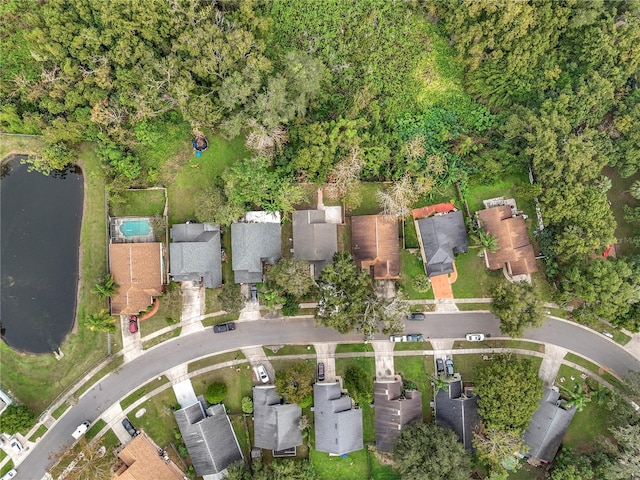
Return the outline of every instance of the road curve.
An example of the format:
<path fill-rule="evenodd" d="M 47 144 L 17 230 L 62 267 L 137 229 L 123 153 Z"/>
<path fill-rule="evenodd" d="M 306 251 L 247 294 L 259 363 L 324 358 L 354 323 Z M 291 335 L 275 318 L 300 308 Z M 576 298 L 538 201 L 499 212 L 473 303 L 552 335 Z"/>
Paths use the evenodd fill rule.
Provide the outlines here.
<path fill-rule="evenodd" d="M 222 351 L 233 350 L 252 345 L 275 345 L 295 343 L 301 344 L 316 342 L 354 341 L 363 340 L 360 334 L 342 335 L 331 329 L 315 326 L 314 319 L 277 319 L 238 323 L 236 331 L 224 334 L 213 334 L 212 329 L 167 341 L 153 348 L 105 378 L 84 394 L 80 399 L 31 450 L 28 460 L 19 465 L 17 479 L 31 480 L 42 478 L 48 468 L 54 461 L 56 453 L 72 442 L 71 432 L 84 420 L 96 420 L 112 405 L 134 389 L 175 366 Z M 581 354 L 621 376 L 626 375 L 629 370 L 640 370 L 640 361 L 613 342 L 589 330 L 565 321 L 549 319 L 543 326 L 527 333 L 524 338 L 557 345 Z M 491 313 L 461 312 L 453 314 L 430 314 L 425 321 L 406 322 L 407 333 L 421 333 L 431 338 L 462 338 L 466 332 L 480 332 L 500 337 L 499 322 Z M 378 335 L 375 339 L 385 339 L 384 335 Z"/>

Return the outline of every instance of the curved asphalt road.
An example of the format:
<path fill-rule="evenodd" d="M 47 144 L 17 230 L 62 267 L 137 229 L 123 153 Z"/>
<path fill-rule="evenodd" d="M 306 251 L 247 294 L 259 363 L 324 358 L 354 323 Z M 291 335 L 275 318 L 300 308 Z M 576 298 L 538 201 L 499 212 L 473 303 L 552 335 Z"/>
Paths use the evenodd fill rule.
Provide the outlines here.
<path fill-rule="evenodd" d="M 105 378 L 82 396 L 77 405 L 70 409 L 46 435 L 32 448 L 28 458 L 18 468 L 17 479 L 32 480 L 42 478 L 56 453 L 72 442 L 71 432 L 84 420 L 95 421 L 112 405 L 136 388 L 173 367 L 221 351 L 238 349 L 246 346 L 313 343 L 362 340 L 362 334 L 342 335 L 331 329 L 315 326 L 314 319 L 278 319 L 238 323 L 236 331 L 226 334 L 214 335 L 210 327 L 204 331 L 162 343 Z M 579 353 L 622 377 L 630 370 L 640 370 L 640 361 L 613 342 L 600 335 L 576 325 L 550 318 L 543 327 L 527 332 L 525 338 L 557 345 Z M 466 332 L 483 332 L 496 337 L 500 336 L 499 323 L 493 315 L 488 313 L 461 312 L 453 314 L 430 314 L 425 321 L 407 322 L 405 331 L 409 333 L 421 333 L 432 338 L 463 338 Z M 375 339 L 385 339 L 381 334 Z"/>

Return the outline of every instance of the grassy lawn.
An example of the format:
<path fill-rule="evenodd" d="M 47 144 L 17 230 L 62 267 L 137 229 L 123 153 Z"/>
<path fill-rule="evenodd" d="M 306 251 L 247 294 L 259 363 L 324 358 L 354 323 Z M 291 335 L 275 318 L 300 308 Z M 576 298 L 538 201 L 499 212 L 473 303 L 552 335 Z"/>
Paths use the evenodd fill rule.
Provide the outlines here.
<path fill-rule="evenodd" d="M 572 353 L 567 353 L 564 358 L 565 361 L 571 362 L 581 366 L 593 373 L 596 374 L 622 392 L 626 392 L 627 388 L 623 383 L 614 376 L 596 364 L 590 361 Z"/>
<path fill-rule="evenodd" d="M 250 452 L 251 448 L 249 430 L 249 425 L 245 425 L 244 415 L 230 415 L 229 418 L 237 439 L 241 450 L 246 458 L 250 458 Z M 247 420 L 251 420 L 250 416 Z"/>
<path fill-rule="evenodd" d="M 540 344 L 521 340 L 485 340 L 481 342 L 470 342 L 459 340 L 454 342 L 454 349 L 485 348 L 503 348 L 520 349 L 541 352 L 539 353 L 544 353 L 544 344 Z"/>
<path fill-rule="evenodd" d="M 529 184 L 528 173 L 524 172 L 520 175 L 512 175 L 501 178 L 500 180 L 490 185 L 470 185 L 467 192 L 466 198 L 469 208 L 472 214 L 478 210 L 484 209 L 483 200 L 497 197 L 514 198 L 519 209 L 524 210 L 532 219 L 536 212 L 530 208 L 531 206 L 530 202 L 520 202 L 516 195 L 514 195 L 514 188 L 516 184 Z"/>
<path fill-rule="evenodd" d="M 373 452 L 369 452 L 370 478 L 374 480 L 399 480 L 402 478 L 388 465 L 382 464 L 377 457 Z"/>
<path fill-rule="evenodd" d="M 29 439 L 29 441 L 35 442 L 37 440 L 41 437 L 46 433 L 48 429 L 45 425 L 40 425 L 38 429 L 36 431 Z"/>
<path fill-rule="evenodd" d="M 158 299 L 159 305 L 157 313 L 152 317 L 140 322 L 140 326 L 141 336 L 143 337 L 163 328 L 181 322 L 182 302 L 182 298 L 179 284 L 172 282 L 166 288 L 166 293 Z"/>
<path fill-rule="evenodd" d="M 163 334 L 153 338 L 153 339 L 143 342 L 143 349 L 148 349 L 154 346 L 177 337 L 181 334 L 181 326 L 175 329 Z"/>
<path fill-rule="evenodd" d="M 616 330 L 614 330 L 612 334 L 613 334 L 613 340 L 622 345 L 626 345 L 631 339 L 631 337 L 620 331 Z"/>
<path fill-rule="evenodd" d="M 44 146 L 43 136 L 24 136 L 8 134 L 0 134 L 0 160 L 3 159 L 10 154 L 32 155 L 39 154 Z"/>
<path fill-rule="evenodd" d="M 98 433 L 107 425 L 105 421 L 102 419 L 100 419 L 94 423 L 87 431 L 84 437 L 88 440 L 95 438 Z"/>
<path fill-rule="evenodd" d="M 381 210 L 376 198 L 376 192 L 385 188 L 382 183 L 373 183 L 364 182 L 360 184 L 360 190 L 362 201 L 356 208 L 347 208 L 346 211 L 347 215 L 351 216 L 364 215 L 378 214 Z M 325 189 L 323 200 L 324 204 L 333 206 L 342 205 L 342 201 L 329 198 L 327 195 Z"/>
<path fill-rule="evenodd" d="M 624 179 L 619 176 L 616 170 L 610 167 L 605 167 L 603 173 L 612 180 L 612 187 L 607 193 L 608 200 L 611 202 L 611 208 L 615 218 L 617 226 L 615 233 L 617 241 L 616 249 L 618 256 L 627 256 L 635 253 L 639 253 L 640 249 L 633 246 L 631 241 L 634 236 L 636 231 L 640 229 L 640 225 L 628 223 L 624 221 L 624 205 L 628 205 L 632 207 L 640 206 L 640 201 L 633 198 L 629 192 L 630 187 L 633 182 L 640 179 L 640 173 Z"/>
<path fill-rule="evenodd" d="M 404 380 L 409 380 L 415 383 L 422 394 L 422 399 L 423 421 L 431 421 L 432 417 L 432 411 L 430 407 L 430 403 L 433 398 L 433 390 L 430 381 L 431 376 L 435 373 L 433 356 L 413 356 L 405 357 L 394 357 L 395 372 L 402 376 Z"/>
<path fill-rule="evenodd" d="M 394 348 L 395 351 L 412 351 L 429 350 L 433 349 L 431 343 L 427 341 L 428 342 L 399 342 L 395 343 Z"/>
<path fill-rule="evenodd" d="M 157 388 L 168 383 L 168 379 L 164 376 L 160 376 L 159 378 L 160 379 L 156 378 L 139 388 L 120 402 L 120 407 L 124 410 L 131 405 L 141 398 L 145 395 L 152 392 Z"/>
<path fill-rule="evenodd" d="M 483 298 L 490 297 L 490 291 L 495 281 L 502 276 L 502 272 L 489 272 L 485 266 L 484 259 L 477 256 L 477 250 L 471 250 L 465 254 L 457 255 L 455 258 L 458 275 L 457 280 L 452 286 L 453 292 L 455 298 Z"/>
<path fill-rule="evenodd" d="M 205 318 L 202 322 L 204 327 L 211 327 L 218 324 L 236 320 L 240 317 L 238 313 L 229 313 L 221 315 L 218 316 Z"/>
<path fill-rule="evenodd" d="M 243 365 L 238 367 L 224 367 L 192 378 L 192 382 L 196 395 L 204 395 L 208 387 L 211 383 L 218 382 L 224 383 L 227 387 L 227 395 L 223 402 L 227 409 L 231 413 L 242 413 L 241 406 L 241 400 L 243 396 L 252 396 L 252 388 L 254 384 L 253 380 L 251 367 L 248 365 Z"/>
<path fill-rule="evenodd" d="M 170 177 L 166 179 L 168 187 L 169 203 L 169 219 L 171 224 L 184 222 L 195 217 L 195 197 L 198 191 L 205 185 L 218 182 L 219 178 L 226 167 L 236 161 L 249 156 L 249 152 L 245 149 L 243 137 L 238 137 L 228 142 L 219 137 L 208 135 L 209 147 L 199 158 L 194 156 L 188 137 L 185 144 L 188 154 L 183 150 L 173 158 L 169 157 L 163 168 L 173 172 Z"/>
<path fill-rule="evenodd" d="M 312 354 L 316 354 L 314 345 L 287 345 L 281 348 L 273 347 L 276 350 L 272 350 L 270 346 L 265 346 L 263 349 L 267 356 L 276 356 L 295 355 Z"/>
<path fill-rule="evenodd" d="M 310 458 L 315 468 L 318 477 L 323 480 L 360 480 L 370 478 L 367 457 L 367 451 L 364 449 L 359 451 L 350 453 L 346 458 L 338 457 L 314 450 L 310 451 Z"/>
<path fill-rule="evenodd" d="M 9 460 L 0 470 L 0 475 L 4 475 L 5 474 L 10 470 L 14 468 L 14 462 L 11 460 Z"/>
<path fill-rule="evenodd" d="M 162 215 L 164 211 L 165 201 L 165 195 L 164 190 L 130 190 L 123 192 L 122 196 L 126 200 L 122 203 L 110 203 L 109 207 L 111 216 L 147 216 Z M 164 237 L 164 232 L 160 233 L 156 232 L 156 236 Z"/>
<path fill-rule="evenodd" d="M 543 480 L 547 477 L 544 469 L 535 467 L 524 463 L 519 470 L 514 473 L 509 473 L 508 480 Z"/>
<path fill-rule="evenodd" d="M 351 344 L 338 344 L 336 348 L 335 353 L 340 353 L 361 352 L 373 352 L 373 348 L 371 344 L 357 343 Z"/>
<path fill-rule="evenodd" d="M 425 276 L 424 265 L 420 253 L 418 252 L 414 254 L 406 250 L 401 250 L 400 261 L 400 278 L 399 282 L 402 290 L 407 296 L 410 299 L 432 299 L 434 298 L 432 289 L 424 293 L 416 290 L 413 285 L 414 278 L 421 276 Z"/>
<path fill-rule="evenodd" d="M 240 360 L 245 359 L 244 354 L 239 350 L 234 351 L 208 357 L 188 364 L 188 372 L 191 373 L 210 366 L 235 360 Z"/>
<path fill-rule="evenodd" d="M 81 375 L 105 357 L 107 349 L 106 334 L 98 332 L 92 332 L 82 327 L 83 320 L 87 314 L 96 312 L 107 306 L 105 301 L 100 300 L 90 292 L 97 278 L 106 271 L 106 246 L 105 241 L 106 221 L 104 205 L 104 181 L 101 167 L 93 151 L 93 144 L 81 144 L 78 163 L 82 169 L 85 184 L 84 193 L 84 213 L 81 230 L 81 261 L 77 315 L 80 325 L 76 332 L 70 333 L 61 348 L 65 356 L 59 361 L 51 354 L 37 355 L 13 351 L 4 342 L 0 342 L 0 365 L 3 386 L 37 414 L 41 413 L 64 389 L 79 379 Z M 3 137 L 3 143 L 9 137 Z"/>
<path fill-rule="evenodd" d="M 461 375 L 463 382 L 473 382 L 475 379 L 475 367 L 483 361 L 491 361 L 492 355 L 488 354 L 488 360 L 483 360 L 483 354 L 454 354 L 453 359 L 455 372 L 457 372 Z M 519 358 L 528 358 L 534 366 L 538 371 L 543 358 L 529 355 L 520 355 L 516 354 L 515 356 Z"/>
<path fill-rule="evenodd" d="M 456 305 L 460 311 L 475 311 L 482 310 L 486 311 L 489 310 L 489 303 L 456 303 Z"/>
<path fill-rule="evenodd" d="M 404 232 L 405 236 L 404 241 L 404 248 L 420 248 L 416 229 L 415 224 L 412 218 L 404 220 Z"/>
<path fill-rule="evenodd" d="M 594 400 L 585 406 L 583 410 L 576 413 L 567 431 L 563 440 L 563 445 L 577 452 L 584 453 L 593 450 L 594 442 L 606 436 L 611 440 L 611 436 L 608 432 L 610 413 L 604 405 L 599 405 Z M 581 372 L 565 365 L 561 365 L 556 382 L 560 385 L 560 378 L 565 377 L 565 382 L 561 384 L 571 390 L 577 384 L 582 384 L 583 380 L 580 377 Z M 595 385 L 595 381 L 591 380 L 589 382 L 591 386 Z M 571 380 L 572 375 L 576 380 Z"/>
<path fill-rule="evenodd" d="M 149 399 L 140 405 L 138 410 L 132 412 L 129 416 L 132 423 L 137 429 L 143 429 L 160 447 L 166 448 L 170 443 L 175 441 L 174 433 L 179 430 L 173 414 L 173 408 L 179 408 L 175 395 L 172 388 L 167 389 Z M 145 413 L 137 419 L 135 413 L 142 409 L 145 409 Z"/>

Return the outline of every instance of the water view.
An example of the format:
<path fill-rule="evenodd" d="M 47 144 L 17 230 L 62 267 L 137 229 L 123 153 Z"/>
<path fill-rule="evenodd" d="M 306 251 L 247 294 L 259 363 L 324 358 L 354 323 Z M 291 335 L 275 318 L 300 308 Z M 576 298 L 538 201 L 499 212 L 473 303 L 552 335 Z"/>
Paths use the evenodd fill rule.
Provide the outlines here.
<path fill-rule="evenodd" d="M 48 353 L 59 348 L 64 338 L 70 331 L 74 323 L 79 264 L 78 259 L 83 198 L 83 181 L 81 172 L 76 167 L 61 172 L 52 172 L 49 176 L 27 171 L 27 166 L 20 163 L 21 157 L 14 157 L 2 165 L 2 175 L 0 187 L 0 272 L 1 276 L 0 293 L 0 319 L 3 339 L 13 348 L 34 353 Z"/>

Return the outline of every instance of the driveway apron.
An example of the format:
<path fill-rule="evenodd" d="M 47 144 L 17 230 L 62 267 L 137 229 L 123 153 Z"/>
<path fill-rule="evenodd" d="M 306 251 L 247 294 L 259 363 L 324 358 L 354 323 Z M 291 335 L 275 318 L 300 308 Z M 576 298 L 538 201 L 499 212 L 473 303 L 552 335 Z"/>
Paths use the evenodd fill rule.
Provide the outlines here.
<path fill-rule="evenodd" d="M 185 336 L 197 332 L 203 331 L 204 327 L 200 320 L 201 316 L 204 312 L 204 288 L 199 286 L 199 282 L 189 281 L 181 282 L 181 292 L 183 300 L 181 320 L 181 336 Z"/>

